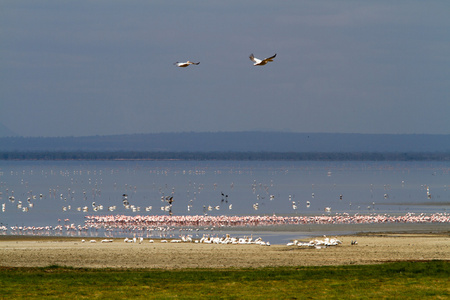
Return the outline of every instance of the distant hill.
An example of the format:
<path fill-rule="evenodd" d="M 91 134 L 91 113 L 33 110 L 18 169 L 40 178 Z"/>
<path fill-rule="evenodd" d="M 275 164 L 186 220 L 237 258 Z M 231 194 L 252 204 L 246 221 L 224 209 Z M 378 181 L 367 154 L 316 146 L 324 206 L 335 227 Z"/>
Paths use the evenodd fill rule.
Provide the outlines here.
<path fill-rule="evenodd" d="M 17 134 L 11 130 L 6 126 L 0 122 L 0 137 L 14 137 L 19 135 Z"/>
<path fill-rule="evenodd" d="M 16 151 L 20 152 L 35 151 L 136 151 L 169 152 L 316 152 L 436 152 L 450 152 L 450 135 L 408 134 L 354 134 L 332 133 L 295 133 L 273 132 L 205 132 L 201 133 L 191 132 L 184 133 L 167 133 L 76 137 L 0 137 L 0 151 Z"/>

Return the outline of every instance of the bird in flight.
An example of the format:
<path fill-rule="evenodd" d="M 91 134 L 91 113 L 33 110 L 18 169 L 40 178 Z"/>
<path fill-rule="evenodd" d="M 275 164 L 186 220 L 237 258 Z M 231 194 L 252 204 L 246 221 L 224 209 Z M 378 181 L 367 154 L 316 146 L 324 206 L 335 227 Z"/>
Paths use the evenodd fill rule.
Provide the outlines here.
<path fill-rule="evenodd" d="M 188 60 L 187 62 L 176 62 L 173 64 L 179 67 L 188 67 L 190 65 L 197 65 L 201 62 L 194 63 L 196 62 L 192 62 Z"/>
<path fill-rule="evenodd" d="M 249 57 L 254 63 L 254 66 L 260 66 L 265 65 L 269 62 L 273 61 L 273 60 L 276 56 L 276 54 L 273 55 L 273 56 L 266 58 L 262 60 L 257 58 L 256 59 L 252 53 Z"/>

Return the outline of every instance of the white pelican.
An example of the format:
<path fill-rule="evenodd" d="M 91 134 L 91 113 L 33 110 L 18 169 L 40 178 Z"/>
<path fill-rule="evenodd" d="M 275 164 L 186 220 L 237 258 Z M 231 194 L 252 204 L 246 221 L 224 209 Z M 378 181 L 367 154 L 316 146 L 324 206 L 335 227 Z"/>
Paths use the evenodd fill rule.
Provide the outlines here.
<path fill-rule="evenodd" d="M 268 58 L 261 60 L 257 58 L 256 59 L 252 53 L 249 57 L 254 63 L 254 66 L 260 66 L 265 65 L 269 62 L 273 61 L 273 60 L 276 56 L 276 54 Z"/>
<path fill-rule="evenodd" d="M 201 62 L 194 63 L 196 62 L 192 62 L 188 60 L 189 61 L 183 62 L 176 62 L 173 64 L 179 67 L 188 67 L 190 65 L 197 65 Z"/>

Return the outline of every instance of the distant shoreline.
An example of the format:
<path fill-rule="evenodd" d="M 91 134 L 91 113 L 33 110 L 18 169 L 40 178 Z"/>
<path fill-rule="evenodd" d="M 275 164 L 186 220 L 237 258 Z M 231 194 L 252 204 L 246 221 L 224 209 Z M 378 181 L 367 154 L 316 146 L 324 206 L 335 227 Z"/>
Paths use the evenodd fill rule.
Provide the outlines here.
<path fill-rule="evenodd" d="M 74 161 L 93 160 L 116 161 L 225 161 L 445 161 L 450 161 L 450 152 L 363 152 L 253 152 L 189 152 L 185 151 L 181 152 L 164 152 L 142 151 L 0 151 L 0 160 L 7 161 Z"/>

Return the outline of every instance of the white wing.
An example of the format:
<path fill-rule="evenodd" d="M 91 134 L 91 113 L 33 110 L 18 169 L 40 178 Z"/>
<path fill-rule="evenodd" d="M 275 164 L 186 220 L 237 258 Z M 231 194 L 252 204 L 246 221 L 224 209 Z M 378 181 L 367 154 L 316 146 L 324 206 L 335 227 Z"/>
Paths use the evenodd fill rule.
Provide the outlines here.
<path fill-rule="evenodd" d="M 250 60 L 251 60 L 256 64 L 260 63 L 262 61 L 259 59 L 255 58 L 253 54 L 252 54 L 249 56 Z"/>

